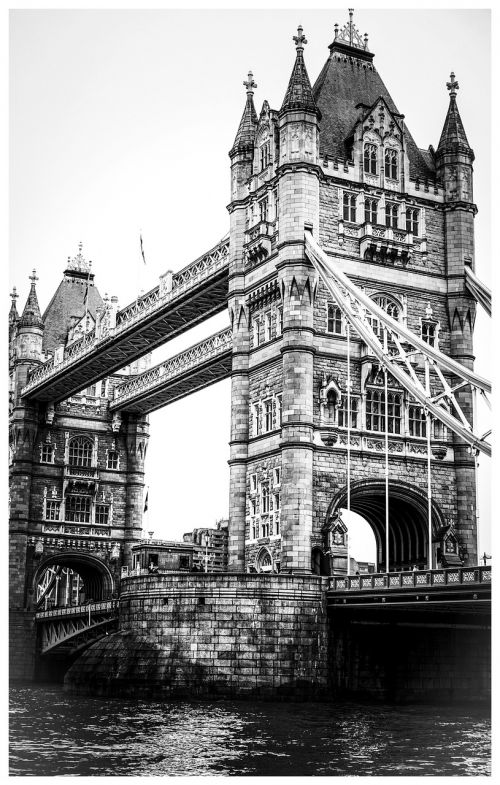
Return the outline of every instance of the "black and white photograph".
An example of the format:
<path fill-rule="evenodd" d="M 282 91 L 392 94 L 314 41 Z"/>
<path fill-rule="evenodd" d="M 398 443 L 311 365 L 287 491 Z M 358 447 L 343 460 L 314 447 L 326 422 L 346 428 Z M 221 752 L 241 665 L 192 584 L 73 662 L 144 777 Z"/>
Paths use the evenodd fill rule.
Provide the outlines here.
<path fill-rule="evenodd" d="M 215 7 L 13 8 L 8 12 L 7 203 L 8 417 L 8 775 L 12 777 L 491 777 L 492 382 L 496 352 L 491 333 L 492 99 L 491 8 L 298 6 L 291 2 L 271 8 Z"/>

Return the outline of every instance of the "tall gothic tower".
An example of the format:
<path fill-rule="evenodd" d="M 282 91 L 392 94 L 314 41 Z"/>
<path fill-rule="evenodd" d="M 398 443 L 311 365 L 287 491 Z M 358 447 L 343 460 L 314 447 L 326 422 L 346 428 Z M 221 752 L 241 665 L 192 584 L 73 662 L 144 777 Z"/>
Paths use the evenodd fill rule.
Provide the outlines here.
<path fill-rule="evenodd" d="M 301 27 L 294 39 L 296 52 L 288 87 L 279 112 L 264 101 L 258 118 L 252 101 L 256 84 L 249 73 L 246 104 L 231 154 L 231 256 L 229 306 L 233 337 L 230 521 L 230 570 L 338 573 L 347 569 L 347 532 L 340 513 L 348 504 L 368 521 L 376 539 L 378 567 L 409 568 L 414 564 L 425 566 L 430 549 L 434 565 L 476 562 L 473 459 L 465 446 L 437 422 L 431 424 L 432 473 L 431 502 L 432 544 L 428 543 L 427 424 L 424 409 L 390 377 L 388 383 L 389 551 L 386 555 L 385 422 L 383 375 L 368 346 L 352 330 L 348 349 L 345 319 L 305 254 L 304 232 L 307 228 L 334 262 L 381 307 L 424 340 L 471 368 L 474 306 L 465 289 L 464 265 L 473 263 L 472 153 L 456 105 L 456 81 L 449 82 L 450 106 L 438 148 L 419 149 L 375 67 L 367 36 L 360 37 L 351 15 L 348 23 L 336 31 L 327 60 L 312 88 L 304 60 L 305 37 Z M 414 372 L 423 380 L 424 362 L 415 357 Z M 464 412 L 472 419 L 471 397 L 463 394 Z M 351 379 L 350 412 L 347 408 L 347 363 Z M 347 425 L 350 430 L 350 469 L 347 463 Z M 376 334 L 381 326 L 372 320 Z"/>

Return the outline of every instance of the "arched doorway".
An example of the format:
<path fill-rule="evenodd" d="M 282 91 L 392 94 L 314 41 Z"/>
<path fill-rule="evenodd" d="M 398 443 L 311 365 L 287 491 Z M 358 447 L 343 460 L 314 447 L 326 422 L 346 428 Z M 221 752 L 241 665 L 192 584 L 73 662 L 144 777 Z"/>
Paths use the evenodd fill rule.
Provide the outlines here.
<path fill-rule="evenodd" d="M 271 554 L 267 548 L 263 548 L 259 553 L 256 563 L 256 568 L 258 573 L 269 573 L 273 572 L 273 562 Z"/>
<path fill-rule="evenodd" d="M 52 555 L 42 560 L 38 566 L 33 579 L 33 595 L 36 608 L 42 610 L 55 607 L 64 607 L 81 604 L 90 600 L 95 601 L 107 600 L 112 597 L 114 590 L 114 579 L 107 565 L 98 558 L 94 556 L 71 551 L 60 554 Z"/>
<path fill-rule="evenodd" d="M 415 566 L 425 568 L 428 563 L 428 504 L 427 495 L 416 487 L 408 483 L 389 483 L 389 570 L 408 570 Z M 386 496 L 384 480 L 364 480 L 351 483 L 350 492 L 350 509 L 368 522 L 375 536 L 377 555 L 377 569 L 384 572 L 386 568 Z M 328 509 L 327 522 L 342 508 L 347 507 L 347 488 L 343 488 L 334 497 Z M 432 521 L 433 541 L 445 522 L 437 504 L 432 501 Z M 435 555 L 433 561 L 435 566 Z"/>

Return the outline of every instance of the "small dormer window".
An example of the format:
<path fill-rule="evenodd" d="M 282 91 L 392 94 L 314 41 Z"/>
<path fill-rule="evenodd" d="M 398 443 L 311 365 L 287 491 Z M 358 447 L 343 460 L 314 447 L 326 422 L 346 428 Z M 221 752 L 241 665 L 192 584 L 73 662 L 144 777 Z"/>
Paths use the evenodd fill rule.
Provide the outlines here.
<path fill-rule="evenodd" d="M 387 178 L 396 180 L 398 177 L 398 154 L 396 150 L 392 149 L 386 149 L 384 158 L 385 164 L 385 177 Z"/>
<path fill-rule="evenodd" d="M 386 227 L 397 229 L 398 227 L 398 207 L 396 204 L 388 203 L 385 209 Z"/>
<path fill-rule="evenodd" d="M 407 208 L 406 213 L 406 232 L 418 236 L 419 232 L 419 210 L 414 208 Z"/>
<path fill-rule="evenodd" d="M 365 144 L 364 149 L 364 172 L 370 174 L 377 175 L 377 149 L 376 145 L 372 144 Z"/>
<path fill-rule="evenodd" d="M 356 222 L 356 198 L 355 194 L 345 192 L 343 196 L 343 216 L 344 220 L 351 222 Z"/>
<path fill-rule="evenodd" d="M 269 140 L 261 144 L 260 151 L 260 167 L 261 171 L 265 169 L 269 165 L 270 159 L 270 144 Z"/>

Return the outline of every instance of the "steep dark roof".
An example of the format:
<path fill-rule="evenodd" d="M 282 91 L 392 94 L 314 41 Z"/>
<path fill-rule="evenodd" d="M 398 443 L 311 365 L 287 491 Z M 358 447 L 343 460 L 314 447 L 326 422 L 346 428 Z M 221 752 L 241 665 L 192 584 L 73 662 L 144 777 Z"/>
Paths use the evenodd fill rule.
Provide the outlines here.
<path fill-rule="evenodd" d="M 321 113 L 320 132 L 320 155 L 327 155 L 331 157 L 346 158 L 349 152 L 345 141 L 360 117 L 358 103 L 370 108 L 381 97 L 385 100 L 391 112 L 400 115 L 394 102 L 372 62 L 373 54 L 356 47 L 334 42 L 329 48 L 331 53 L 313 87 L 314 100 Z M 410 175 L 415 178 L 435 177 L 433 169 L 422 155 L 408 130 L 406 128 L 406 142 L 410 165 Z"/>
<path fill-rule="evenodd" d="M 254 144 L 255 137 L 258 120 L 253 100 L 253 92 L 247 89 L 247 95 L 245 107 L 240 122 L 230 155 L 238 151 L 244 151 Z"/>
<path fill-rule="evenodd" d="M 469 145 L 457 105 L 455 94 L 451 92 L 450 97 L 450 103 L 436 153 L 447 151 L 455 152 L 459 149 L 471 149 Z"/>
<path fill-rule="evenodd" d="M 73 271 L 66 271 L 62 280 L 43 315 L 45 326 L 43 342 L 43 348 L 45 352 L 52 351 L 58 346 L 66 343 L 69 328 L 85 315 L 86 305 L 88 313 L 96 320 L 96 309 L 104 305 L 102 298 L 93 282 L 93 275 L 89 275 L 87 305 L 84 301 L 87 284 L 86 277 L 75 275 Z"/>
<path fill-rule="evenodd" d="M 43 329 L 44 325 L 41 314 L 36 293 L 35 280 L 32 280 L 30 291 L 22 314 L 19 323 L 19 327 L 38 327 Z M 34 272 L 33 277 L 36 276 Z"/>
<path fill-rule="evenodd" d="M 303 50 L 301 46 L 297 46 L 296 58 L 283 103 L 281 108 L 281 112 L 288 110 L 298 109 L 316 113 L 317 109 L 303 56 Z"/>

